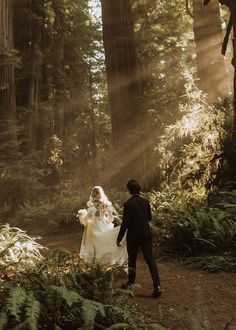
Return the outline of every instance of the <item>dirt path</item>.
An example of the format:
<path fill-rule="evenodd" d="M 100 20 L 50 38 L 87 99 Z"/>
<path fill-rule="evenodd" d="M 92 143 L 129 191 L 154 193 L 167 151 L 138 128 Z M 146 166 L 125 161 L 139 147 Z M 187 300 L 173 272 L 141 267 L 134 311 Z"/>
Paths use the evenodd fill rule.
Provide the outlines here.
<path fill-rule="evenodd" d="M 230 321 L 235 317 L 227 329 L 236 330 L 236 274 L 223 273 L 211 274 L 204 271 L 195 270 L 172 262 L 159 262 L 159 270 L 161 278 L 163 294 L 157 301 L 146 297 L 152 290 L 151 281 L 146 266 L 143 261 L 140 260 L 137 280 L 142 286 L 138 291 L 134 301 L 139 305 L 143 306 L 155 315 L 161 324 L 165 325 L 170 329 L 202 329 L 223 330 Z"/>
<path fill-rule="evenodd" d="M 143 316 L 146 325 L 146 329 L 159 329 L 154 326 L 155 322 L 161 324 L 171 330 L 198 330 L 202 329 L 211 330 L 236 330 L 236 274 L 223 272 L 212 274 L 205 271 L 193 270 L 188 266 L 184 266 L 177 263 L 164 261 L 158 263 L 162 286 L 163 293 L 161 297 L 157 299 L 152 299 L 148 297 L 152 291 L 151 279 L 146 265 L 140 255 L 138 262 L 137 271 L 137 282 L 142 286 L 136 292 L 135 297 L 129 299 L 129 303 L 134 306 L 142 313 L 149 316 L 148 320 Z M 41 243 L 51 248 L 60 248 L 68 250 L 78 250 L 80 237 L 74 233 L 69 234 L 45 237 Z"/>

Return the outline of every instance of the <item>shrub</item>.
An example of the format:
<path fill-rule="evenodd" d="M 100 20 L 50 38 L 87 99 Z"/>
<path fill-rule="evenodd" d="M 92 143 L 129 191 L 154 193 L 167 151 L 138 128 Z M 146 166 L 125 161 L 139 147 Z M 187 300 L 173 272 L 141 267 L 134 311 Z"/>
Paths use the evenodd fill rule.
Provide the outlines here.
<path fill-rule="evenodd" d="M 182 186 L 189 188 L 192 187 L 198 188 L 209 187 L 217 180 L 217 176 L 224 166 L 223 161 L 224 149 L 225 141 L 227 141 L 230 131 L 225 129 L 226 125 L 226 116 L 228 104 L 226 103 L 212 106 L 207 103 L 204 96 L 200 90 L 199 91 L 191 80 L 186 86 L 188 102 L 180 106 L 180 112 L 184 115 L 174 124 L 167 127 L 157 148 L 159 150 L 161 179 L 168 183 L 176 181 L 180 182 Z"/>
<path fill-rule="evenodd" d="M 223 271 L 232 272 L 236 272 L 236 258 L 230 255 L 226 254 L 224 255 L 203 256 L 188 258 L 185 262 L 185 263 L 190 265 L 195 268 L 199 268 L 204 269 L 210 272 L 216 272 Z"/>
<path fill-rule="evenodd" d="M 44 158 L 42 152 L 36 152 L 25 155 L 22 147 L 25 141 L 21 139 L 13 138 L 11 132 L 3 130 L 0 134 L 1 143 L 0 148 L 1 159 L 0 160 L 0 169 L 1 173 L 0 180 L 0 188 L 1 192 L 0 199 L 0 207 L 8 206 L 11 214 L 14 214 L 17 207 L 22 204 L 25 200 L 33 200 L 43 196 L 49 192 L 49 189 L 43 181 L 49 172 L 49 169 L 44 167 L 42 159 Z M 22 134 L 21 129 L 17 124 L 14 127 L 16 135 L 19 136 Z M 8 139 L 10 135 L 12 139 Z"/>
<path fill-rule="evenodd" d="M 104 329 L 116 325 L 117 328 L 124 329 L 128 329 L 135 328 L 134 322 L 127 311 L 124 308 L 114 304 L 113 296 L 115 291 L 113 282 L 115 269 L 107 270 L 96 264 L 81 268 L 80 264 L 68 254 L 63 252 L 56 251 L 51 253 L 40 263 L 40 261 L 35 268 L 17 275 L 17 286 L 15 286 L 16 279 L 6 285 L 4 285 L 0 291 L 0 305 L 1 309 L 0 322 L 2 329 L 11 329 L 15 327 L 24 327 L 28 329 L 76 329 L 80 328 L 89 329 Z M 90 299 L 92 293 L 95 300 Z"/>
<path fill-rule="evenodd" d="M 59 194 L 51 196 L 48 196 L 48 199 L 43 199 L 32 201 L 26 201 L 16 209 L 14 217 L 10 214 L 8 205 L 1 209 L 2 213 L 2 218 L 15 225 L 23 227 L 27 229 L 34 230 L 36 229 L 41 232 L 71 231 L 74 228 L 78 228 L 78 223 L 76 216 L 78 209 L 87 207 L 86 203 L 88 199 L 88 193 L 83 193 L 76 191 L 70 191 L 63 194 Z M 108 195 L 113 204 L 114 208 L 115 223 L 120 225 L 121 219 L 123 201 L 125 196 L 118 191 L 113 189 L 112 191 L 108 191 Z"/>
<path fill-rule="evenodd" d="M 11 227 L 8 224 L 0 226 L 0 272 L 2 273 L 10 268 L 12 272 L 18 271 L 22 271 L 30 267 L 34 267 L 38 261 L 42 258 L 41 252 L 44 248 L 36 242 L 34 238 L 29 237 L 26 233 L 18 228 Z"/>
<path fill-rule="evenodd" d="M 26 201 L 22 206 L 19 206 L 16 212 L 15 217 L 11 220 L 14 224 L 22 226 L 26 228 L 34 229 L 40 226 L 40 231 L 47 231 L 66 230 L 70 230 L 74 227 L 79 226 L 76 217 L 77 212 L 85 203 L 85 198 L 75 193 L 69 193 L 65 195 L 59 195 L 53 198 L 46 200 L 42 200 L 35 202 Z"/>
<path fill-rule="evenodd" d="M 155 238 L 163 251 L 167 252 L 184 254 L 189 255 L 197 255 L 203 253 L 208 253 L 213 254 L 226 252 L 230 252 L 234 253 L 236 245 L 236 223 L 232 214 L 226 210 L 222 210 L 218 208 L 210 207 L 202 197 L 197 196 L 191 191 L 178 189 L 176 190 L 169 187 L 161 192 L 157 192 L 150 195 L 150 199 L 153 206 L 153 219 Z"/>

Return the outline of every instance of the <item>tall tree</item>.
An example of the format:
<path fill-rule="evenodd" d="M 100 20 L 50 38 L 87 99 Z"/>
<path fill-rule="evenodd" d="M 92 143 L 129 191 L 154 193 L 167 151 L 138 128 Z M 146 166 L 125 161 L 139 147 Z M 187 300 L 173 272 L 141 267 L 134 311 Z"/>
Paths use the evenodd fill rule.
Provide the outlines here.
<path fill-rule="evenodd" d="M 229 91 L 228 83 L 225 81 L 227 76 L 226 68 L 224 58 L 221 56 L 220 51 L 223 38 L 219 5 L 218 1 L 213 1 L 206 7 L 203 6 L 203 0 L 193 0 L 193 26 L 196 48 L 197 70 L 199 81 L 199 86 L 208 96 L 209 101 L 213 102 L 217 101 L 218 97 L 225 96 Z"/>
<path fill-rule="evenodd" d="M 119 181 L 123 178 L 125 180 L 131 175 L 144 179 L 145 175 L 144 163 L 145 159 L 144 153 L 145 149 L 144 143 L 147 138 L 142 135 L 144 130 L 142 126 L 144 121 L 142 109 L 139 103 L 141 92 L 139 74 L 138 70 L 133 20 L 131 4 L 131 0 L 102 0 L 103 37 L 105 52 L 108 89 L 108 94 L 112 123 L 113 145 L 117 155 L 116 164 L 120 163 L 115 170 Z"/>
<path fill-rule="evenodd" d="M 1 0 L 0 3 L 0 113 L 4 116 L 9 119 L 14 119 L 16 110 L 15 89 L 15 67 L 14 63 L 15 57 L 14 47 L 13 28 L 13 0 Z"/>
<path fill-rule="evenodd" d="M 41 50 L 42 28 L 41 29 L 42 22 L 40 25 L 39 17 L 43 17 L 41 6 L 37 2 L 30 0 L 29 3 L 29 7 L 32 13 L 29 18 L 29 54 L 28 63 L 29 67 L 28 88 L 27 107 L 30 113 L 29 120 L 29 125 L 28 129 L 29 135 L 29 143 L 30 151 L 35 151 L 37 147 L 38 141 L 38 126 L 39 118 L 38 107 L 40 99 L 40 78 L 41 74 L 40 70 L 41 54 Z"/>
<path fill-rule="evenodd" d="M 207 7 L 213 4 L 218 2 L 222 5 L 226 5 L 229 8 L 231 16 L 228 25 L 227 35 L 226 35 L 222 49 L 222 54 L 225 55 L 227 44 L 231 29 L 233 26 L 233 33 L 234 37 L 233 42 L 233 55 L 232 64 L 234 67 L 234 97 L 233 102 L 234 116 L 233 121 L 232 142 L 232 151 L 228 157 L 231 164 L 231 169 L 232 167 L 233 172 L 235 172 L 236 152 L 236 44 L 235 40 L 236 32 L 236 4 L 235 0 L 221 0 L 217 1 L 205 0 L 203 2 L 204 5 L 208 5 Z"/>

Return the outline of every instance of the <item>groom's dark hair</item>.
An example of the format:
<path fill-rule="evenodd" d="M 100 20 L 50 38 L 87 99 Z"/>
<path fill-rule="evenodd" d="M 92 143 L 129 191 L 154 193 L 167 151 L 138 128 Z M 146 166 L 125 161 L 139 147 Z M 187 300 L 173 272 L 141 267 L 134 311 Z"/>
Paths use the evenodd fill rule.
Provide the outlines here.
<path fill-rule="evenodd" d="M 141 189 L 140 185 L 139 185 L 138 181 L 134 180 L 129 180 L 127 184 L 127 188 L 131 195 L 139 194 Z"/>

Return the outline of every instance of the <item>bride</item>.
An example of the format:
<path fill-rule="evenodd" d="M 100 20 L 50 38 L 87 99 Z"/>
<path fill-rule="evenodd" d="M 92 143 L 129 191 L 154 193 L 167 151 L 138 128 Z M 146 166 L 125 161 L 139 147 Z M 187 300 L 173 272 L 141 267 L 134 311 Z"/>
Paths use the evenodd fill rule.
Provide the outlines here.
<path fill-rule="evenodd" d="M 113 220 L 114 220 L 112 203 L 108 199 L 101 186 L 95 186 L 92 190 L 89 200 L 87 203 L 88 208 L 79 210 L 78 215 L 80 222 L 84 227 L 84 231 L 80 251 L 80 258 L 87 262 L 91 262 L 96 260 L 103 264 L 108 265 L 117 264 L 122 265 L 127 262 L 127 257 L 126 240 L 124 239 L 121 247 L 116 247 L 116 240 L 119 232 L 120 226 L 114 228 Z"/>

